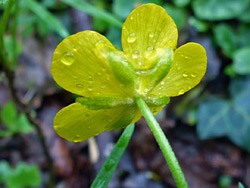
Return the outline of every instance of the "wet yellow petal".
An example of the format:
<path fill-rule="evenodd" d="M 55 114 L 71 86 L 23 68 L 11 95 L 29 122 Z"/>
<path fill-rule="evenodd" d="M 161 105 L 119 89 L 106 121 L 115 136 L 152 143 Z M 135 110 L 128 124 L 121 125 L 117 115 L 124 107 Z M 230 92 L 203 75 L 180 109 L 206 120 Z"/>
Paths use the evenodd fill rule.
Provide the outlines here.
<path fill-rule="evenodd" d="M 146 69 L 152 68 L 154 62 L 150 61 L 151 60 L 147 61 L 147 59 L 150 59 L 150 56 L 154 55 L 156 48 L 164 48 L 168 46 L 172 47 L 172 49 L 175 49 L 177 43 L 178 33 L 175 23 L 162 7 L 154 4 L 147 4 L 139 7 L 132 11 L 126 20 L 123 26 L 122 33 L 122 45 L 124 53 L 125 53 L 130 61 L 137 70 Z"/>
<path fill-rule="evenodd" d="M 174 54 L 174 58 L 169 72 L 165 78 L 154 88 L 150 95 L 155 96 L 164 96 L 171 97 L 181 95 L 192 88 L 196 86 L 200 81 L 206 72 L 207 62 L 206 52 L 204 48 L 200 45 L 196 43 L 187 43 L 176 50 Z"/>
<path fill-rule="evenodd" d="M 106 130 L 120 129 L 130 124 L 133 118 L 131 114 L 130 120 L 124 118 L 124 113 L 128 115 L 131 111 L 133 115 L 135 111 L 136 106 L 122 106 L 109 109 L 97 110 L 92 110 L 85 107 L 79 103 L 76 102 L 64 108 L 58 112 L 54 120 L 54 128 L 58 135 L 70 141 L 79 142 L 86 140 L 101 133 Z"/>
<path fill-rule="evenodd" d="M 111 68 L 108 63 L 99 56 L 104 52 L 100 48 L 103 44 L 107 45 L 111 49 L 115 49 L 109 41 L 102 35 L 96 32 L 92 31 L 84 31 L 70 36 L 63 40 L 57 47 L 54 53 L 51 67 L 51 71 L 54 79 L 60 86 L 69 91 L 76 94 L 87 97 L 103 96 L 120 96 L 118 97 L 127 96 L 131 96 L 132 89 L 126 87 L 119 82 L 113 73 Z"/>

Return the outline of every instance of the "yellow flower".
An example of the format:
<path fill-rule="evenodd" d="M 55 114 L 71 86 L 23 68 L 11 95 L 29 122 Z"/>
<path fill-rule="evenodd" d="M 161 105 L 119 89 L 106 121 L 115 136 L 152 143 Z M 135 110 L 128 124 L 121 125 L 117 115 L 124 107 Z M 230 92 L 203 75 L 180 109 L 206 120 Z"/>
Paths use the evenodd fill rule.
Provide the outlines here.
<path fill-rule="evenodd" d="M 175 50 L 177 43 L 178 32 L 175 23 L 162 7 L 152 4 L 147 4 L 139 7 L 132 11 L 123 25 L 122 32 L 122 41 L 123 53 L 115 47 L 102 35 L 93 31 L 84 31 L 70 36 L 63 40 L 57 47 L 54 53 L 51 68 L 52 75 L 57 83 L 70 92 L 83 96 L 78 98 L 76 102 L 64 108 L 58 112 L 54 120 L 54 127 L 58 135 L 68 140 L 76 142 L 83 141 L 97 135 L 106 130 L 109 131 L 123 128 L 130 124 L 140 120 L 141 114 L 134 101 L 136 97 L 142 97 L 146 102 L 154 114 L 163 108 L 169 101 L 169 97 L 181 95 L 198 84 L 205 73 L 207 64 L 206 53 L 204 49 L 201 45 L 194 43 L 188 43 Z"/>

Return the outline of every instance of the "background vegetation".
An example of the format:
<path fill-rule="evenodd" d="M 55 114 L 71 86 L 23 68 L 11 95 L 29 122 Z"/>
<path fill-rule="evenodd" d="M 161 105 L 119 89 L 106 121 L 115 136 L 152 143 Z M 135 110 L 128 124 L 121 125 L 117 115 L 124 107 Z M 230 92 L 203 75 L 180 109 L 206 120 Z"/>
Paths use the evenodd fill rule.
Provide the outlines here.
<path fill-rule="evenodd" d="M 0 134 L 0 187 L 16 188 L 27 187 L 54 187 L 63 188 L 69 187 L 76 188 L 89 187 L 94 178 L 119 137 L 121 131 L 105 132 L 88 142 L 76 143 L 71 143 L 58 137 L 53 130 L 53 118 L 58 110 L 74 101 L 75 96 L 59 88 L 53 80 L 49 69 L 54 49 L 61 40 L 71 34 L 81 31 L 90 29 L 102 33 L 115 45 L 121 49 L 121 28 L 123 22 L 131 11 L 143 3 L 153 3 L 163 6 L 176 23 L 179 30 L 179 41 L 178 46 L 190 41 L 197 42 L 204 46 L 207 52 L 208 62 L 207 72 L 200 85 L 181 97 L 172 98 L 170 104 L 158 114 L 157 118 L 169 139 L 178 158 L 190 187 L 195 188 L 237 187 L 239 180 L 246 187 L 250 187 L 250 37 L 250 0 L 157 0 L 153 1 L 141 0 L 94 0 L 90 1 L 76 0 L 17 0 L 5 25 L 6 29 L 3 34 L 4 12 L 9 0 L 0 0 L 0 16 L 1 20 L 0 39 L 0 105 L 1 109 Z M 109 185 L 110 188 L 123 187 L 127 188 L 174 187 L 174 183 L 163 157 L 145 121 L 141 119 L 137 124 L 133 137 Z"/>

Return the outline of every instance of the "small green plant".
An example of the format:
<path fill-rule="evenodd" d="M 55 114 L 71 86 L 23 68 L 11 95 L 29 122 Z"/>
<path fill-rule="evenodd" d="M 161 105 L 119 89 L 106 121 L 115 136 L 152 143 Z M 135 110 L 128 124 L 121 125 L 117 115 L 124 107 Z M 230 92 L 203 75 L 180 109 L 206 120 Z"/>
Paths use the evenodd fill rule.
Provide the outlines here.
<path fill-rule="evenodd" d="M 0 114 L 1 120 L 4 124 L 6 127 L 6 129 L 0 130 L 0 137 L 8 137 L 16 134 L 25 133 L 29 133 L 34 130 L 34 128 L 27 119 L 26 115 L 24 113 L 18 114 L 15 104 L 14 105 L 13 101 L 9 101 L 11 102 L 6 103 L 3 107 Z"/>
<path fill-rule="evenodd" d="M 0 185 L 3 184 L 8 188 L 14 188 L 33 187 L 38 187 L 41 183 L 41 174 L 38 167 L 35 165 L 29 165 L 25 163 L 18 163 L 16 167 L 15 168 L 11 168 L 9 164 L 5 161 L 0 161 Z"/>
<path fill-rule="evenodd" d="M 170 101 L 169 97 L 181 95 L 198 84 L 205 73 L 207 62 L 206 53 L 203 47 L 196 43 L 189 43 L 176 49 L 178 33 L 175 23 L 162 7 L 152 4 L 147 4 L 139 7 L 130 13 L 122 28 L 122 42 L 123 52 L 114 47 L 103 35 L 93 31 L 84 31 L 70 36 L 63 40 L 57 47 L 54 53 L 51 66 L 51 71 L 54 79 L 60 86 L 71 92 L 81 96 L 76 99 L 76 102 L 62 109 L 56 116 L 54 120 L 54 127 L 58 135 L 70 141 L 77 142 L 83 141 L 98 135 L 104 131 L 108 131 L 121 129 L 139 120 L 143 114 L 147 121 L 163 153 L 175 179 L 177 186 L 183 188 L 188 187 L 181 169 L 169 143 L 153 115 L 160 111 Z M 102 175 L 98 175 L 95 183 L 97 187 L 107 187 L 108 179 L 101 170 Z M 107 163 L 103 168 L 110 169 L 114 169 L 119 160 L 111 160 L 111 155 Z M 120 145 L 118 141 L 118 145 L 113 151 L 115 154 Z M 131 136 L 127 136 L 127 141 L 130 137 Z"/>

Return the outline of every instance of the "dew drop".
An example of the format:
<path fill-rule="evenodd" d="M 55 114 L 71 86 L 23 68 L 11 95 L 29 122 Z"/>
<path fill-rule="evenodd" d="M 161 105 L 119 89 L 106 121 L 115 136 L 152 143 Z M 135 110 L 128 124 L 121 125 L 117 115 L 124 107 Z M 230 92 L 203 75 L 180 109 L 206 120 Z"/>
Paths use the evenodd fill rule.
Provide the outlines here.
<path fill-rule="evenodd" d="M 100 94 L 100 92 L 97 92 L 96 95 L 99 96 Z"/>
<path fill-rule="evenodd" d="M 184 56 L 184 59 L 189 59 L 189 57 L 188 56 Z"/>
<path fill-rule="evenodd" d="M 188 77 L 188 73 L 189 74 L 186 70 L 183 74 L 183 77 L 186 77 L 184 78 Z"/>
<path fill-rule="evenodd" d="M 183 88 L 179 90 L 179 95 L 180 95 L 184 94 L 185 90 Z"/>
<path fill-rule="evenodd" d="M 159 84 L 164 85 L 165 83 L 165 81 L 163 81 Z"/>
<path fill-rule="evenodd" d="M 97 75 L 100 76 L 103 74 L 100 72 L 98 72 Z"/>
<path fill-rule="evenodd" d="M 150 32 L 149 35 L 150 38 L 153 38 L 154 36 L 154 32 Z"/>
<path fill-rule="evenodd" d="M 73 51 L 77 52 L 78 48 L 79 47 L 75 46 L 73 47 Z"/>
<path fill-rule="evenodd" d="M 149 46 L 145 52 L 145 56 L 146 58 L 150 56 L 152 53 L 154 49 L 153 45 L 152 47 L 151 45 L 150 48 Z"/>
<path fill-rule="evenodd" d="M 138 50 L 135 50 L 132 55 L 132 56 L 134 59 L 138 58 L 139 52 Z"/>
<path fill-rule="evenodd" d="M 129 18 L 132 20 L 135 18 L 132 16 Z"/>
<path fill-rule="evenodd" d="M 106 84 L 102 84 L 101 87 L 102 89 L 106 88 Z"/>
<path fill-rule="evenodd" d="M 181 66 L 179 65 L 177 68 L 177 70 L 181 71 L 179 70 L 181 70 Z"/>
<path fill-rule="evenodd" d="M 69 66 L 73 64 L 75 60 L 74 56 L 72 52 L 67 52 L 63 53 L 63 54 L 61 58 L 61 62 L 66 65 Z"/>
<path fill-rule="evenodd" d="M 106 79 L 109 81 L 110 79 L 109 75 Z"/>
<path fill-rule="evenodd" d="M 75 86 L 79 89 L 82 89 L 83 87 L 83 85 L 82 84 L 78 84 Z"/>
<path fill-rule="evenodd" d="M 130 43 L 132 43 L 136 41 L 136 37 L 135 33 L 130 33 L 128 36 L 127 41 Z"/>
<path fill-rule="evenodd" d="M 74 140 L 72 141 L 77 142 L 80 140 L 80 134 L 79 136 L 78 134 L 74 136 Z"/>
<path fill-rule="evenodd" d="M 94 134 L 95 136 L 99 135 L 99 132 L 97 132 Z"/>
<path fill-rule="evenodd" d="M 197 76 L 197 72 L 192 72 L 191 75 L 193 78 Z"/>
<path fill-rule="evenodd" d="M 93 81 L 93 80 L 92 76 L 89 76 L 89 82 L 92 83 Z"/>
<path fill-rule="evenodd" d="M 93 91 L 93 86 L 91 85 L 88 86 L 88 91 Z"/>

